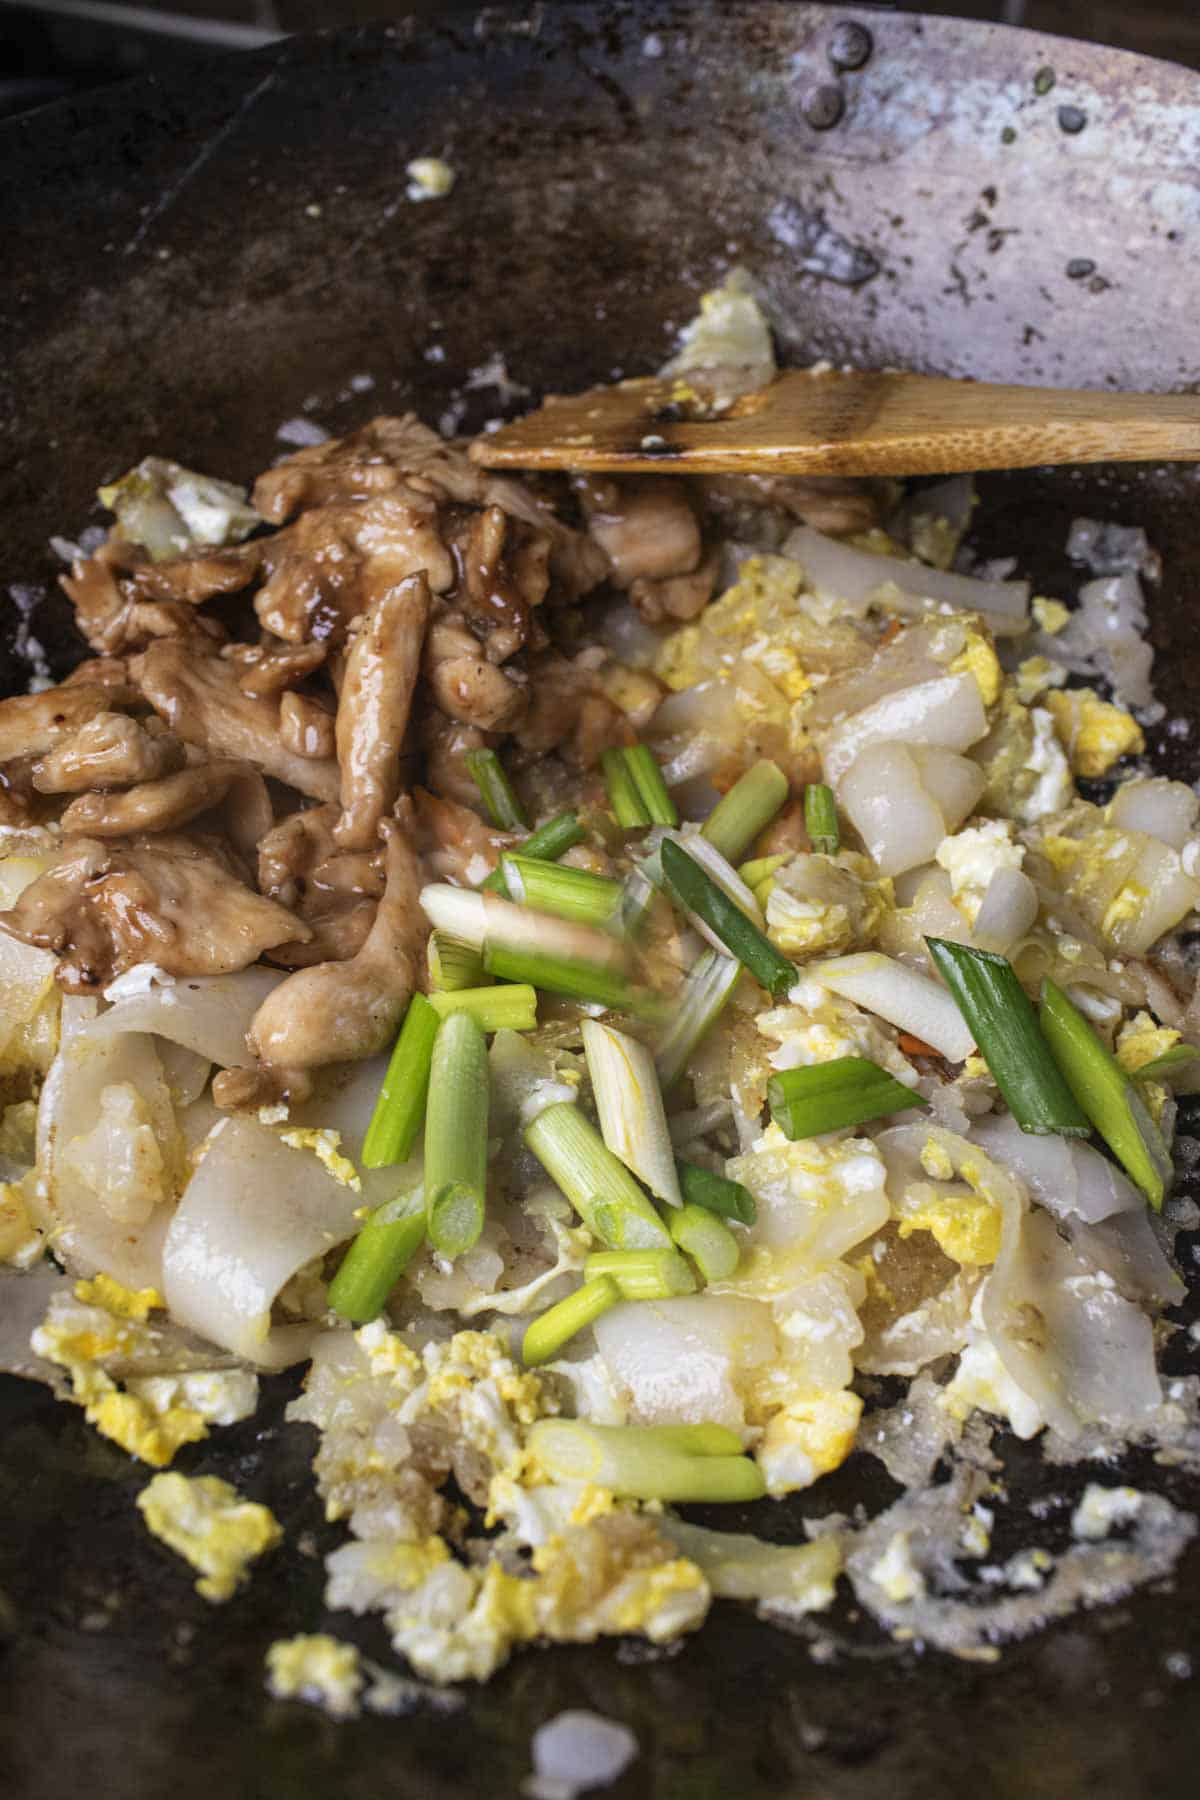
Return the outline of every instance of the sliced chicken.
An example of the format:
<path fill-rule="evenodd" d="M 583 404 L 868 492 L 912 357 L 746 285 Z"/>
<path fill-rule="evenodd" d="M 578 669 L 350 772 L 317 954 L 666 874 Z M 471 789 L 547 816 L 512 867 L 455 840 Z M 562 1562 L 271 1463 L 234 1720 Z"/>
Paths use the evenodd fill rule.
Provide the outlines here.
<path fill-rule="evenodd" d="M 511 730 L 527 709 L 528 693 L 512 676 L 487 660 L 476 637 L 462 622 L 461 615 L 450 613 L 436 619 L 428 631 L 423 670 L 434 703 L 449 718 L 482 731 Z"/>
<path fill-rule="evenodd" d="M 185 753 L 182 743 L 155 718 L 145 723 L 118 712 L 99 712 L 33 765 L 30 777 L 39 793 L 87 793 L 91 790 L 118 788 L 155 780 L 182 767 Z"/>
<path fill-rule="evenodd" d="M 707 509 L 724 517 L 749 509 L 757 509 L 760 522 L 762 507 L 777 507 L 782 513 L 830 536 L 845 536 L 868 531 L 882 523 L 891 485 L 879 480 L 837 476 L 817 477 L 752 475 L 703 477 L 701 490 Z"/>
<path fill-rule="evenodd" d="M 334 829 L 334 840 L 343 849 L 369 849 L 376 843 L 380 821 L 396 802 L 400 787 L 400 758 L 419 670 L 431 603 L 430 587 L 423 571 L 377 593 L 350 642 L 337 708 L 336 741 L 341 777 L 341 817 Z"/>
<path fill-rule="evenodd" d="M 317 642 L 295 645 L 272 645 L 268 642 L 255 646 L 243 645 L 229 646 L 224 654 L 228 655 L 235 650 L 239 653 L 230 659 L 239 663 L 239 684 L 244 692 L 254 697 L 268 697 L 292 688 L 317 670 L 326 659 L 327 647 Z"/>
<path fill-rule="evenodd" d="M 642 617 L 650 624 L 686 622 L 696 617 L 712 597 L 718 578 L 720 566 L 720 549 L 714 547 L 694 571 L 657 580 L 646 577 L 638 577 L 630 585 L 630 598 Z"/>
<path fill-rule="evenodd" d="M 221 803 L 236 780 L 258 774 L 246 764 L 226 760 L 197 764 L 157 779 L 145 781 L 122 792 L 82 794 L 66 808 L 61 821 L 64 831 L 102 838 L 122 837 L 137 833 L 173 831 Z"/>
<path fill-rule="evenodd" d="M 278 701 L 244 694 L 239 684 L 235 666 L 216 656 L 194 656 L 182 643 L 167 641 L 151 645 L 135 663 L 135 675 L 145 696 L 176 734 L 216 758 L 252 763 L 263 772 L 313 798 L 330 801 L 338 796 L 339 778 L 336 760 L 299 756 L 287 748 L 280 734 Z"/>
<path fill-rule="evenodd" d="M 385 891 L 370 932 L 357 955 L 347 962 L 330 962 L 296 972 L 271 993 L 256 1014 L 248 1037 L 252 1048 L 264 1063 L 303 1068 L 367 1057 L 385 1049 L 393 1040 L 415 986 L 426 933 L 418 902 L 421 878 L 418 860 L 410 844 L 411 809 L 406 808 L 404 822 L 393 819 L 383 821 L 387 871 Z"/>
<path fill-rule="evenodd" d="M 219 839 L 162 836 L 109 843 L 90 837 L 68 837 L 54 864 L 21 893 L 11 911 L 0 913 L 0 931 L 61 957 L 55 979 L 68 991 L 86 994 L 99 992 L 120 973 L 141 962 L 152 962 L 177 977 L 230 973 L 249 966 L 274 945 L 305 934 L 305 926 L 282 907 L 250 890 Z"/>
<path fill-rule="evenodd" d="M 279 697 L 280 736 L 285 747 L 295 755 L 318 760 L 335 756 L 337 750 L 335 713 L 328 704 L 312 695 L 285 690 Z M 345 773 L 343 769 L 342 783 L 345 787 Z"/>
<path fill-rule="evenodd" d="M 243 544 L 233 551 L 209 552 L 202 558 L 185 558 L 159 565 L 139 561 L 141 554 L 113 535 L 92 557 L 74 561 L 70 575 L 61 577 L 61 585 L 74 604 L 77 626 L 93 650 L 107 659 L 140 650 L 157 638 L 176 636 L 215 647 L 225 636 L 220 624 L 196 611 L 197 602 L 216 593 L 244 588 L 258 567 L 259 546 Z M 216 563 L 206 582 L 199 579 L 200 567 Z M 236 564 L 217 561 L 236 558 Z"/>
<path fill-rule="evenodd" d="M 42 757 L 68 740 L 87 722 L 102 714 L 109 714 L 115 706 L 140 702 L 140 695 L 135 687 L 121 688 L 71 682 L 33 694 L 23 694 L 0 700 L 0 763 L 17 757 L 30 758 Z"/>
<path fill-rule="evenodd" d="M 374 921 L 378 901 L 384 890 L 384 855 L 378 840 L 370 851 L 341 851 L 335 843 L 332 831 L 340 810 L 333 805 L 310 808 L 284 817 L 258 844 L 258 880 L 260 889 L 303 918 L 309 934 L 304 941 L 283 944 L 272 951 L 271 960 L 287 967 L 306 967 L 318 962 L 347 960 L 360 950 Z"/>
<path fill-rule="evenodd" d="M 264 561 L 270 575 L 255 597 L 255 611 L 264 628 L 292 645 L 312 640 L 332 645 L 342 643 L 353 620 L 369 610 L 376 597 L 409 576 L 423 570 L 433 592 L 449 591 L 456 578 L 455 562 L 440 533 L 437 501 L 411 488 L 399 487 L 356 505 L 329 505 L 309 511 L 268 542 Z"/>
<path fill-rule="evenodd" d="M 638 579 L 657 581 L 694 572 L 701 561 L 702 547 L 700 525 L 683 482 L 662 477 L 617 481 L 609 477 L 577 477 L 575 485 L 588 520 L 588 532 L 608 557 L 616 585 L 627 589 Z"/>

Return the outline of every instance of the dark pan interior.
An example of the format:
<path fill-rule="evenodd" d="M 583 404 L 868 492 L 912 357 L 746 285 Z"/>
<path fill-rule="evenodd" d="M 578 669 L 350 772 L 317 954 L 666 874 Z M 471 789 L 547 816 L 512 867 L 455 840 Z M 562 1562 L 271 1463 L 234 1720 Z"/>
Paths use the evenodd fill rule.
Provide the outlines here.
<path fill-rule="evenodd" d="M 998 378 L 1173 388 L 1200 376 L 1194 175 L 1197 78 L 1161 63 L 995 27 L 792 4 L 724 3 L 450 9 L 437 31 L 382 27 L 287 43 L 174 85 L 140 85 L 37 114 L 1 134 L 0 592 L 14 583 L 56 671 L 79 655 L 46 541 L 94 521 L 93 490 L 147 450 L 247 478 L 278 454 L 277 427 L 306 408 L 335 430 L 410 405 L 435 421 L 495 351 L 533 393 L 653 367 L 703 287 L 735 260 L 763 279 L 788 351 Z M 280 1512 L 289 1545 L 224 1609 L 197 1600 L 186 1568 L 148 1538 L 131 1503 L 146 1474 L 32 1385 L 0 1381 L 0 1792 L 33 1800 L 79 1790 L 124 1797 L 450 1796 L 518 1792 L 534 1727 L 566 1706 L 584 1705 L 633 1724 L 643 1752 L 618 1794 L 1023 1797 L 1192 1793 L 1200 1730 L 1190 1658 L 1200 1667 L 1200 1554 L 1185 1562 L 1173 1587 L 1070 1622 L 982 1667 L 884 1642 L 844 1606 L 813 1635 L 780 1635 L 727 1604 L 675 1655 L 650 1659 L 636 1645 L 527 1654 L 455 1706 L 343 1726 L 263 1695 L 260 1658 L 272 1637 L 322 1626 L 320 1552 L 331 1539 L 305 1477 L 307 1433 L 277 1430 L 288 1381 L 270 1383 L 272 1411 L 180 1456 L 184 1471 L 223 1473 Z M 1047 471 L 985 480 L 979 535 L 990 554 L 1016 554 L 1045 593 L 1068 591 L 1065 527 L 1077 512 L 1145 522 L 1167 565 L 1151 624 L 1168 720 L 1157 745 L 1171 771 L 1193 779 L 1194 576 L 1200 542 L 1194 471 Z M 735 1523 L 783 1536 L 804 1516 L 892 1496 L 879 1465 L 861 1455 L 815 1495 Z M 1039 1474 L 1036 1449 L 1011 1445 L 1006 1470 L 1016 1548 L 1030 1495 L 1076 1495 L 1082 1473 Z M 406 160 L 445 153 L 460 178 L 450 201 L 414 207 L 404 199 Z M 872 53 L 857 71 L 834 67 L 849 18 L 870 26 Z M 21 611 L 5 605 L 0 692 L 29 675 L 13 648 Z M 1188 1505 L 1186 1478 L 1138 1463 L 1128 1471 Z M 465 429 L 502 409 L 484 384 L 465 394 Z M 382 1632 L 350 1631 L 384 1659 Z"/>

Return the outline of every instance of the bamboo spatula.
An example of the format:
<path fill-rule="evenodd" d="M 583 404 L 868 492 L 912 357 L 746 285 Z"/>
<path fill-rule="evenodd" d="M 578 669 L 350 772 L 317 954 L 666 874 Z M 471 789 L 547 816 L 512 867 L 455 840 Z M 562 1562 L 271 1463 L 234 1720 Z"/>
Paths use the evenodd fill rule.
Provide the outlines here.
<path fill-rule="evenodd" d="M 633 380 L 551 402 L 471 445 L 475 461 L 494 468 L 572 469 L 614 472 L 876 475 L 950 474 L 977 470 L 1105 461 L 1193 460 L 1200 457 L 1200 394 L 1149 395 L 985 384 L 904 373 L 786 371 L 769 386 L 735 400 L 725 411 L 706 416 L 693 391 L 677 377 Z"/>

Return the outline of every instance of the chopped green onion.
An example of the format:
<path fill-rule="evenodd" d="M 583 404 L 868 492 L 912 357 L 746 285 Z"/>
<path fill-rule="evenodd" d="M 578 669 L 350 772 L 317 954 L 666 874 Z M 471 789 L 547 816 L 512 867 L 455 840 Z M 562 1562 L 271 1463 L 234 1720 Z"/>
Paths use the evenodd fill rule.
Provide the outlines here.
<path fill-rule="evenodd" d="M 909 1108 L 927 1106 L 920 1094 L 898 1082 L 874 1062 L 857 1056 L 845 1056 L 823 1063 L 787 1069 L 769 1078 L 767 1092 L 773 1120 L 791 1141 L 806 1139 Z"/>
<path fill-rule="evenodd" d="M 695 1503 L 746 1502 L 764 1496 L 765 1482 L 757 1464 L 748 1457 L 731 1452 L 710 1454 L 683 1446 L 708 1440 L 693 1435 L 681 1440 L 679 1433 L 689 1429 L 592 1425 L 579 1420 L 544 1419 L 533 1426 L 528 1443 L 535 1466 L 552 1481 L 583 1481 L 623 1497 L 679 1504 Z"/>
<path fill-rule="evenodd" d="M 670 838 L 664 838 L 661 848 L 663 874 L 670 887 L 683 905 L 703 920 L 733 955 L 774 998 L 784 994 L 797 980 L 796 968 L 722 890 L 690 855 Z"/>
<path fill-rule="evenodd" d="M 789 789 L 788 779 L 775 763 L 764 760 L 757 763 L 740 778 L 718 803 L 702 827 L 702 834 L 730 863 L 736 863 L 764 828 L 777 814 L 787 800 Z"/>
<path fill-rule="evenodd" d="M 697 960 L 688 975 L 681 1002 L 659 1044 L 656 1065 L 662 1089 L 667 1092 L 682 1075 L 693 1052 L 718 1019 L 741 976 L 741 965 L 736 959 L 708 949 Z"/>
<path fill-rule="evenodd" d="M 526 1329 L 522 1344 L 522 1361 L 528 1367 L 550 1362 L 566 1343 L 621 1300 L 622 1296 L 615 1282 L 605 1275 L 588 1279 L 581 1287 L 532 1321 Z"/>
<path fill-rule="evenodd" d="M 736 1271 L 740 1258 L 740 1245 L 727 1225 L 714 1212 L 695 1204 L 686 1204 L 670 1214 L 667 1221 L 673 1238 L 680 1249 L 693 1259 L 705 1281 L 710 1283 L 730 1279 Z"/>
<path fill-rule="evenodd" d="M 626 829 L 636 829 L 651 824 L 650 814 L 643 802 L 631 769 L 621 749 L 607 749 L 601 753 L 601 767 L 611 810 L 618 824 Z"/>
<path fill-rule="evenodd" d="M 643 807 L 652 823 L 673 827 L 679 824 L 678 811 L 668 792 L 659 766 L 652 753 L 646 746 L 639 743 L 623 751 L 624 759 Z"/>
<path fill-rule="evenodd" d="M 464 759 L 467 768 L 479 790 L 489 817 L 493 825 L 502 830 L 515 831 L 527 829 L 527 821 L 507 774 L 496 752 L 490 748 L 468 752 Z"/>
<path fill-rule="evenodd" d="M 753 1195 L 742 1185 L 682 1159 L 677 1159 L 677 1170 L 685 1204 L 702 1207 L 713 1213 L 732 1218 L 743 1224 L 753 1225 L 757 1218 L 757 1207 Z"/>
<path fill-rule="evenodd" d="M 431 933 L 427 943 L 427 962 L 433 989 L 446 992 L 483 986 L 488 980 L 481 956 L 475 946 L 436 930 Z"/>
<path fill-rule="evenodd" d="M 355 1325 L 367 1324 L 379 1315 L 397 1281 L 425 1240 L 427 1219 L 422 1188 L 374 1208 L 348 1250 L 328 1289 L 328 1302 L 332 1310 Z"/>
<path fill-rule="evenodd" d="M 432 1056 L 440 1020 L 436 1009 L 418 992 L 412 998 L 390 1059 L 365 1137 L 361 1159 L 364 1167 L 372 1169 L 405 1162 L 410 1156 L 425 1113 Z"/>
<path fill-rule="evenodd" d="M 655 1197 L 675 1208 L 682 1204 L 671 1140 L 653 1055 L 641 1041 L 591 1018 L 582 1023 L 582 1038 L 604 1143 L 639 1178 Z"/>
<path fill-rule="evenodd" d="M 805 788 L 804 801 L 805 828 L 813 851 L 831 856 L 837 853 L 840 845 L 840 832 L 836 804 L 832 789 L 825 783 L 811 783 Z"/>
<path fill-rule="evenodd" d="M 657 887 L 647 876 L 642 868 L 635 866 L 624 883 L 619 922 L 620 936 L 632 939 L 638 937 L 648 921 L 657 898 Z"/>
<path fill-rule="evenodd" d="M 1003 956 L 928 936 L 925 940 L 935 967 L 945 982 L 1009 1108 L 1022 1130 L 1035 1134 L 1090 1135 L 1090 1127 L 1044 1037 L 1031 1003 L 1010 963 Z"/>
<path fill-rule="evenodd" d="M 1180 1043 L 1138 1067 L 1132 1073 L 1135 1080 L 1157 1080 L 1168 1077 L 1200 1056 L 1200 1050 L 1190 1044 Z"/>
<path fill-rule="evenodd" d="M 486 970 L 507 982 L 528 982 L 540 990 L 573 999 L 598 1003 L 617 1010 L 633 1012 L 653 1011 L 653 997 L 631 985 L 620 971 L 599 963 L 507 945 L 489 945 L 484 952 Z"/>
<path fill-rule="evenodd" d="M 588 1255 L 585 1264 L 585 1275 L 589 1279 L 607 1276 L 617 1284 L 622 1300 L 653 1302 L 696 1292 L 697 1282 L 685 1259 L 674 1249 L 622 1251 L 610 1250 Z"/>
<path fill-rule="evenodd" d="M 420 890 L 420 904 L 433 926 L 481 949 L 486 971 L 508 981 L 527 982 L 543 990 L 636 1012 L 649 1004 L 649 998 L 630 985 L 627 977 L 625 952 L 609 935 L 592 927 L 529 910 L 492 894 L 433 883 Z"/>
<path fill-rule="evenodd" d="M 484 1033 L 492 1033 L 502 1029 L 518 1031 L 533 1031 L 537 1024 L 537 996 L 533 986 L 509 983 L 430 994 L 429 1001 L 443 1020 L 456 1012 L 469 1012 Z"/>
<path fill-rule="evenodd" d="M 470 1013 L 459 1011 L 441 1022 L 433 1052 L 425 1135 L 425 1188 L 430 1242 L 441 1255 L 453 1259 L 472 1247 L 482 1231 L 485 1210 L 489 1101 L 489 1064 L 483 1031 Z"/>
<path fill-rule="evenodd" d="M 791 860 L 789 853 L 781 853 L 755 859 L 741 865 L 736 872 L 741 880 L 753 891 L 773 876 L 777 871 Z"/>
<path fill-rule="evenodd" d="M 575 812 L 566 812 L 553 818 L 534 830 L 520 847 L 520 854 L 527 859 L 551 862 L 555 862 L 570 849 L 584 840 L 586 834 Z M 480 888 L 507 896 L 507 888 L 501 867 L 497 868 L 480 884 Z"/>
<path fill-rule="evenodd" d="M 733 1429 L 712 1422 L 652 1427 L 654 1438 L 659 1445 L 688 1455 L 702 1457 L 730 1456 L 739 1454 L 743 1448 L 741 1439 Z"/>
<path fill-rule="evenodd" d="M 622 903 L 623 885 L 618 881 L 586 871 L 528 858 L 522 855 L 507 855 L 500 861 L 507 892 L 513 900 L 534 910 L 582 923 L 602 926 L 611 923 Z"/>
<path fill-rule="evenodd" d="M 561 1101 L 544 1109 L 524 1131 L 524 1141 L 576 1209 L 593 1234 L 614 1249 L 670 1249 L 670 1236 L 656 1211 L 631 1174 L 606 1146 L 602 1138 L 575 1104 Z"/>
<path fill-rule="evenodd" d="M 1157 1211 L 1161 1209 L 1166 1188 L 1172 1176 L 1171 1158 L 1159 1131 L 1134 1085 L 1069 998 L 1056 984 L 1048 979 L 1042 983 L 1040 1018 L 1043 1032 L 1073 1096 L 1117 1158 Z"/>

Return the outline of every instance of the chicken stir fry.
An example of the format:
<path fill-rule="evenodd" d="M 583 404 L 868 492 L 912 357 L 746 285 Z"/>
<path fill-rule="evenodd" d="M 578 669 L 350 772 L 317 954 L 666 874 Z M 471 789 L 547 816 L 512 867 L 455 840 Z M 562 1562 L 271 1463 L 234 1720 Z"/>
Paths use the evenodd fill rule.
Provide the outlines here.
<path fill-rule="evenodd" d="M 63 581 L 91 655 L 59 687 L 0 700 L 0 1265 L 52 1278 L 14 1366 L 47 1374 L 100 1432 L 152 1467 L 254 1409 L 258 1372 L 311 1364 L 292 1416 L 318 1429 L 317 1488 L 350 1535 L 328 1558 L 328 1606 L 381 1613 L 398 1654 L 429 1680 L 485 1679 L 520 1644 L 636 1632 L 658 1644 L 695 1629 L 721 1594 L 787 1621 L 831 1606 L 841 1576 L 884 1629 L 976 1657 L 1041 1620 L 1165 1574 L 1196 1528 L 1165 1496 L 1088 1488 L 1067 1549 L 983 1566 L 999 1492 L 991 1433 L 1045 1439 L 1055 1459 L 1115 1457 L 1130 1441 L 1194 1460 L 1200 1422 L 1188 1383 L 1163 1384 L 1155 1354 L 1184 1286 L 1174 1261 L 1177 1095 L 1198 1086 L 1200 1009 L 1188 939 L 1200 905 L 1200 799 L 1139 761 L 1153 719 L 1141 576 L 1156 566 L 1142 535 L 1077 520 L 1067 549 L 1088 571 L 1071 608 L 972 560 L 970 482 L 918 489 L 849 480 L 501 479 L 410 416 L 290 455 L 243 491 L 152 457 L 102 494 L 117 522 Z M 149 1528 L 200 1572 L 199 1593 L 223 1604 L 280 1537 L 271 1515 L 222 1480 L 168 1473 L 138 1500 Z M 901 1498 L 788 1546 L 692 1525 L 675 1506 L 751 1502 L 810 1489 L 858 1452 L 884 1461 Z M 708 297 L 669 374 L 739 394 L 774 371 L 766 321 L 736 281 Z M 276 1691 L 333 1681 L 341 1717 L 364 1685 L 354 1650 L 321 1634 L 272 1647 Z"/>

